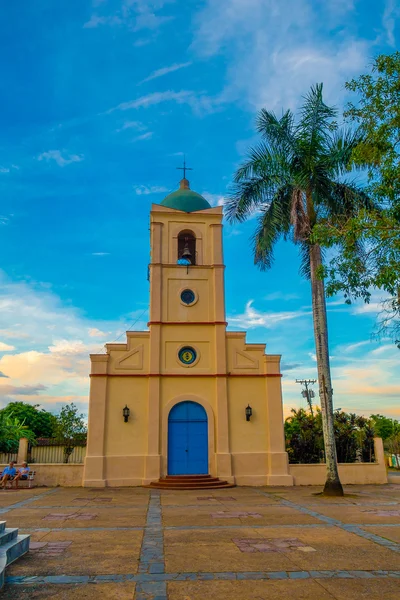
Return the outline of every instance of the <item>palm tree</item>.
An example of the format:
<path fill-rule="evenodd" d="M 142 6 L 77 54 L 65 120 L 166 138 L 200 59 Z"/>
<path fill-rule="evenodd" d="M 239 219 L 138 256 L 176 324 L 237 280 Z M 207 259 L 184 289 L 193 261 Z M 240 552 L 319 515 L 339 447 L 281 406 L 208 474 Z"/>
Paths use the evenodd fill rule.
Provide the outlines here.
<path fill-rule="evenodd" d="M 352 150 L 361 141 L 358 132 L 340 131 L 334 120 L 338 112 L 323 102 L 322 91 L 323 85 L 319 84 L 312 88 L 304 100 L 297 124 L 292 112 L 288 109 L 279 120 L 274 114 L 262 108 L 257 118 L 257 129 L 262 137 L 261 142 L 249 152 L 248 160 L 238 169 L 234 177 L 235 189 L 226 203 L 227 218 L 232 222 L 243 221 L 256 210 L 260 211 L 258 226 L 254 235 L 254 250 L 255 264 L 262 269 L 269 269 L 273 262 L 273 249 L 279 238 L 290 239 L 299 246 L 301 258 L 300 273 L 311 281 L 314 332 L 317 361 L 320 401 L 323 420 L 323 428 L 327 475 L 324 491 L 326 495 L 344 495 L 338 472 L 333 423 L 332 386 L 329 359 L 328 332 L 323 274 L 323 255 L 321 247 L 313 238 L 313 231 L 316 225 L 333 219 L 354 216 L 360 207 L 372 208 L 372 202 L 354 183 L 344 182 L 343 176 L 348 170 Z"/>

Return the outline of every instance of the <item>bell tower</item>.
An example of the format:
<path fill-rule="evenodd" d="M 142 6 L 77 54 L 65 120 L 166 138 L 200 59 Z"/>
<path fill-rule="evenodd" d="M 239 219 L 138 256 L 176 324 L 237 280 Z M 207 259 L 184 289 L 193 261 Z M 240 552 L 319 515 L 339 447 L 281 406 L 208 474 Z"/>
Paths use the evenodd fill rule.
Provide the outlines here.
<path fill-rule="evenodd" d="M 215 420 L 217 441 L 213 461 L 218 474 L 228 481 L 233 481 L 229 445 L 227 389 L 226 375 L 227 371 L 226 350 L 226 329 L 224 287 L 224 269 L 222 247 L 222 207 L 212 207 L 202 196 L 191 190 L 187 178 L 182 178 L 180 188 L 165 198 L 160 205 L 153 205 L 151 212 L 150 312 L 150 338 L 151 370 L 164 378 L 161 384 L 168 388 L 170 376 L 174 375 L 182 388 L 181 378 L 185 377 L 185 388 L 194 393 L 201 387 L 213 387 L 212 396 L 215 400 Z M 154 376 L 151 380 L 152 389 L 150 396 L 152 405 L 151 412 L 158 412 L 161 381 Z M 158 440 L 149 433 L 149 447 L 156 454 Z M 208 378 L 216 373 L 220 375 L 211 382 Z M 169 469 L 165 463 L 161 469 L 165 474 Z"/>

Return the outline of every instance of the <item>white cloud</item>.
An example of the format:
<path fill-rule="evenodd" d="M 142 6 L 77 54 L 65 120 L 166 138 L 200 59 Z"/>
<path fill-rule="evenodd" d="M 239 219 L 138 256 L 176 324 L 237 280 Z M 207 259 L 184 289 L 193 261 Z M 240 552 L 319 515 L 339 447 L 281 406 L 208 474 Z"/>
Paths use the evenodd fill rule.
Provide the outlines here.
<path fill-rule="evenodd" d="M 14 346 L 7 344 L 3 342 L 0 342 L 0 352 L 5 352 L 12 351 L 16 348 Z"/>
<path fill-rule="evenodd" d="M 352 2 L 340 2 L 338 10 L 332 9 L 329 3 L 316 3 L 309 0 L 259 0 L 227 0 L 223 2 L 207 0 L 195 18 L 195 35 L 191 49 L 200 57 L 225 56 L 227 65 L 226 85 L 220 96 L 220 102 L 244 102 L 254 109 L 264 106 L 280 112 L 282 108 L 296 108 L 311 85 L 324 80 L 326 98 L 334 104 L 343 97 L 345 81 L 361 71 L 368 61 L 369 46 L 367 42 L 354 39 L 346 26 L 347 17 L 354 7 Z M 340 29 L 340 33 L 331 34 Z"/>
<path fill-rule="evenodd" d="M 134 186 L 134 190 L 137 195 L 149 195 L 159 193 L 165 193 L 169 191 L 167 187 L 161 186 L 148 186 L 140 185 L 138 186 Z"/>
<path fill-rule="evenodd" d="M 142 141 L 151 139 L 153 136 L 153 132 L 147 132 L 145 133 L 140 135 L 134 138 L 133 138 L 132 142 Z"/>
<path fill-rule="evenodd" d="M 99 329 L 97 328 L 90 328 L 88 331 L 90 337 L 105 337 L 107 334 Z"/>
<path fill-rule="evenodd" d="M 382 19 L 382 23 L 386 33 L 387 39 L 388 44 L 393 47 L 397 46 L 396 45 L 395 32 L 395 26 L 400 16 L 400 6 L 396 0 L 387 0 L 386 3 Z"/>
<path fill-rule="evenodd" d="M 63 167 L 71 163 L 80 162 L 84 159 L 83 155 L 79 155 L 75 154 L 63 156 L 62 152 L 59 150 L 51 150 L 42 153 L 38 156 L 38 160 L 41 161 L 46 160 L 47 162 L 52 161 L 56 162 L 58 166 Z"/>
<path fill-rule="evenodd" d="M 96 28 L 103 25 L 114 26 L 123 26 L 133 31 L 138 31 L 144 29 L 155 30 L 165 23 L 172 20 L 173 16 L 157 14 L 157 11 L 175 0 L 153 0 L 149 3 L 148 0 L 122 0 L 118 9 L 114 14 L 100 14 L 96 13 L 91 16 L 90 20 L 83 24 L 83 28 Z M 94 6 L 99 7 L 103 3 L 97 0 Z M 106 5 L 105 11 L 108 9 Z"/>
<path fill-rule="evenodd" d="M 115 107 L 108 110 L 106 114 L 112 113 L 116 110 L 122 111 L 142 108 L 146 108 L 166 102 L 174 102 L 178 104 L 187 104 L 196 112 L 207 112 L 213 110 L 217 102 L 212 100 L 212 99 L 203 93 L 197 93 L 187 90 L 182 90 L 178 92 L 171 90 L 160 92 L 154 92 L 130 101 L 121 103 Z"/>
<path fill-rule="evenodd" d="M 0 173 L 9 173 L 10 171 L 10 169 L 5 167 L 0 167 Z"/>
<path fill-rule="evenodd" d="M 107 256 L 111 254 L 108 252 L 94 252 L 93 251 L 92 256 Z"/>
<path fill-rule="evenodd" d="M 190 62 L 187 62 L 183 63 L 175 63 L 167 67 L 164 67 L 156 70 L 147 77 L 140 83 L 144 83 L 163 76 L 189 66 L 193 63 Z"/>
<path fill-rule="evenodd" d="M 346 345 L 346 346 L 340 348 L 340 352 L 343 353 L 347 354 L 351 354 L 356 351 L 357 351 L 361 348 L 365 347 L 367 345 L 371 345 L 371 341 L 369 340 L 365 340 L 363 341 L 362 341 Z"/>
<path fill-rule="evenodd" d="M 258 311 L 252 307 L 254 300 L 249 300 L 246 305 L 244 314 L 229 316 L 228 321 L 230 326 L 234 326 L 243 329 L 251 329 L 259 327 L 271 328 L 275 327 L 283 321 L 291 320 L 294 319 L 311 314 L 311 312 L 301 310 L 297 311 L 275 312 L 271 311 L 265 312 Z"/>
<path fill-rule="evenodd" d="M 126 315 L 123 321 L 104 321 L 89 319 L 72 307 L 63 305 L 59 298 L 45 286 L 12 282 L 0 273 L 0 334 L 3 339 L 12 339 L 13 347 L 3 343 L 3 349 L 7 348 L 7 354 L 3 354 L 0 359 L 0 404 L 4 404 L 13 400 L 18 389 L 18 400 L 25 400 L 24 389 L 27 401 L 48 404 L 54 407 L 75 398 L 79 399 L 80 407 L 84 408 L 88 393 L 90 364 L 89 353 L 100 353 L 104 351 L 102 341 L 114 341 L 117 336 L 122 340 L 131 320 L 131 315 Z M 141 314 L 137 323 L 138 329 L 146 327 L 146 315 Z M 23 386 L 38 386 L 36 395 L 28 392 Z M 46 395 L 42 394 L 46 388 Z"/>
<path fill-rule="evenodd" d="M 224 206 L 225 196 L 218 194 L 214 194 L 207 192 L 202 192 L 201 194 L 211 205 L 212 206 Z"/>
<path fill-rule="evenodd" d="M 285 293 L 278 291 L 267 294 L 268 295 L 264 296 L 264 300 L 271 301 L 279 300 L 282 301 L 298 300 L 301 297 L 297 294 L 293 293 Z"/>
<path fill-rule="evenodd" d="M 382 307 L 380 303 L 378 302 L 369 302 L 371 303 L 367 303 L 356 305 L 354 305 L 352 309 L 352 314 L 358 315 L 361 314 L 376 314 L 380 311 Z"/>
<path fill-rule="evenodd" d="M 143 131 L 147 128 L 139 121 L 127 121 L 123 123 L 122 127 L 116 130 L 116 132 L 120 132 L 129 129 L 133 128 L 139 131 Z"/>

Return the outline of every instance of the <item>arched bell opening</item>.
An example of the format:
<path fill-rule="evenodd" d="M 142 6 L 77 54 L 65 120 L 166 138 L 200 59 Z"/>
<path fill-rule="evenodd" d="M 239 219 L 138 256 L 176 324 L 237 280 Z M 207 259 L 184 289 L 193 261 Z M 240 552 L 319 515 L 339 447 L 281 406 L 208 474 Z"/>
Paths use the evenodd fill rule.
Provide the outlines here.
<path fill-rule="evenodd" d="M 178 260 L 183 259 L 188 260 L 190 264 L 195 265 L 196 263 L 196 238 L 193 232 L 189 230 L 185 230 L 180 232 L 178 236 Z"/>

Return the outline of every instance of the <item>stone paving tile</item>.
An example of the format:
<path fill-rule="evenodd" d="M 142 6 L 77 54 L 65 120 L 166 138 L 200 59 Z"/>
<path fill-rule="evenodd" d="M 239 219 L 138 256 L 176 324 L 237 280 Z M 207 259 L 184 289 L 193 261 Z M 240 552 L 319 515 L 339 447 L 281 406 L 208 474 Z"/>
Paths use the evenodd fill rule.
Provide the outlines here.
<path fill-rule="evenodd" d="M 400 524 L 397 525 L 395 525 L 388 527 L 384 527 L 374 526 L 366 528 L 363 528 L 365 532 L 374 534 L 387 539 L 400 545 Z"/>
<path fill-rule="evenodd" d="M 53 556 L 58 556 L 61 554 L 63 554 L 72 543 L 72 541 L 46 542 L 32 542 L 31 540 L 29 547 L 29 552 L 46 559 Z"/>
<path fill-rule="evenodd" d="M 358 523 L 371 524 L 378 523 L 388 523 L 399 524 L 399 516 L 396 514 L 383 515 L 390 510 L 372 510 L 371 508 L 363 506 L 346 505 L 345 511 L 341 506 L 320 506 L 317 508 L 312 508 L 322 515 L 338 520 L 345 524 Z"/>
<path fill-rule="evenodd" d="M 269 538 L 261 538 L 241 539 L 232 539 L 232 540 L 241 552 L 253 553 L 256 552 L 277 552 L 302 551 L 311 552 L 316 551 L 313 547 L 307 546 L 302 542 L 296 538 L 277 538 L 273 539 Z"/>
<path fill-rule="evenodd" d="M 113 532 L 60 531 L 47 533 L 41 538 L 40 542 L 50 544 L 68 542 L 72 542 L 62 554 L 58 552 L 47 556 L 45 560 L 35 552 L 30 552 L 19 559 L 7 569 L 7 576 L 35 575 L 40 576 L 65 574 L 72 575 L 121 574 L 129 574 L 136 573 L 138 564 L 142 539 L 142 532 L 118 532 L 118 536 Z"/>
<path fill-rule="evenodd" d="M 36 587 L 30 585 L 24 586 L 18 586 L 6 585 L 3 591 L 4 598 L 8 600 L 132 600 L 134 595 L 135 585 L 132 581 L 122 583 L 107 583 L 76 585 L 47 585 Z"/>
<path fill-rule="evenodd" d="M 168 595 L 168 600 L 246 600 L 330 600 L 335 597 L 320 586 L 318 582 L 308 580 L 266 581 L 243 581 L 212 581 L 190 582 L 171 582 L 167 583 Z"/>
<path fill-rule="evenodd" d="M 400 593 L 400 579 L 353 579 L 349 580 L 331 579 L 324 579 L 319 582 L 321 586 L 337 600 L 398 600 Z"/>
<path fill-rule="evenodd" d="M 269 553 L 243 553 L 232 540 L 238 537 L 237 533 L 221 528 L 218 532 L 203 530 L 180 531 L 170 530 L 164 532 L 164 539 L 166 572 L 194 572 L 201 571 L 205 572 L 244 571 L 263 571 L 267 570 L 276 571 L 292 569 L 297 570 L 287 555 L 273 552 Z M 268 536 L 259 534 L 259 530 L 250 527 L 242 530 L 240 537 L 244 539 L 259 539 L 262 543 L 262 538 Z M 282 537 L 280 533 L 277 537 Z"/>
<path fill-rule="evenodd" d="M 20 527 L 22 523 L 24 527 L 29 528 L 46 526 L 43 519 L 52 512 L 48 509 L 35 509 L 24 507 L 13 510 L 8 513 L 6 518 L 8 527 Z M 61 517 L 57 520 L 51 520 L 51 527 L 61 527 L 65 521 L 65 517 Z M 67 515 L 76 513 L 76 509 L 63 510 L 63 514 Z"/>
<path fill-rule="evenodd" d="M 229 519 L 233 518 L 246 519 L 246 518 L 261 519 L 262 515 L 258 513 L 254 512 L 239 511 L 235 512 L 231 511 L 218 511 L 214 513 L 210 513 L 210 516 L 214 519 L 224 519 L 228 518 Z"/>
<path fill-rule="evenodd" d="M 229 520 L 229 525 L 246 525 L 255 522 L 260 525 L 280 525 L 303 524 L 317 524 L 321 522 L 313 517 L 296 510 L 290 507 L 273 505 L 262 505 L 257 506 L 257 510 L 241 510 L 242 506 L 236 505 L 224 511 L 216 511 L 202 502 L 196 509 L 192 509 L 185 511 L 182 507 L 176 508 L 167 507 L 163 508 L 163 522 L 164 526 L 184 526 L 195 525 L 204 526 L 211 525 L 213 526 L 217 524 L 218 519 Z M 221 513 L 218 517 L 216 513 Z"/>
<path fill-rule="evenodd" d="M 47 521 L 58 521 L 63 520 L 67 521 L 72 520 L 84 521 L 96 519 L 97 515 L 96 513 L 91 513 L 77 512 L 75 513 L 50 513 L 44 516 L 42 520 Z"/>
<path fill-rule="evenodd" d="M 110 491 L 110 487 L 104 490 L 98 489 L 92 491 L 88 489 L 77 488 L 57 488 L 55 494 L 51 497 L 51 502 L 49 502 L 50 499 L 42 498 L 34 501 L 31 506 L 38 507 L 45 505 L 59 506 L 72 505 L 78 505 L 74 498 L 83 497 L 87 498 L 88 503 L 104 503 L 100 498 L 111 498 L 111 504 L 127 505 L 132 506 L 141 506 L 146 507 L 148 502 L 149 494 L 149 490 L 141 488 L 135 488 L 132 494 L 132 488 L 122 488 Z"/>
<path fill-rule="evenodd" d="M 217 532 L 213 530 L 165 530 L 164 538 L 167 572 L 188 571 L 253 571 L 262 570 L 357 569 L 377 569 L 384 568 L 397 570 L 399 563 L 399 555 L 388 548 L 378 546 L 373 542 L 341 529 L 328 527 L 315 528 L 287 528 L 283 537 L 281 528 L 247 528 L 239 531 L 221 528 Z M 232 540 L 239 539 L 277 539 L 285 537 L 298 539 L 307 547 L 314 548 L 314 552 L 293 552 L 285 554 L 279 553 L 242 553 Z"/>

